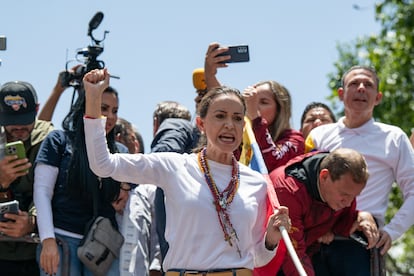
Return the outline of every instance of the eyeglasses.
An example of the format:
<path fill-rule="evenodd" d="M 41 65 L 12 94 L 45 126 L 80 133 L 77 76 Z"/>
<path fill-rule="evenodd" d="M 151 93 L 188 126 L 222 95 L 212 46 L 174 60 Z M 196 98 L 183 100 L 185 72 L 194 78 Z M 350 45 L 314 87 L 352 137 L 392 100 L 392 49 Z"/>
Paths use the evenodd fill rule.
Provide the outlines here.
<path fill-rule="evenodd" d="M 126 191 L 130 191 L 134 189 L 139 185 L 137 184 L 129 183 L 121 182 L 120 187 L 120 189 Z"/>

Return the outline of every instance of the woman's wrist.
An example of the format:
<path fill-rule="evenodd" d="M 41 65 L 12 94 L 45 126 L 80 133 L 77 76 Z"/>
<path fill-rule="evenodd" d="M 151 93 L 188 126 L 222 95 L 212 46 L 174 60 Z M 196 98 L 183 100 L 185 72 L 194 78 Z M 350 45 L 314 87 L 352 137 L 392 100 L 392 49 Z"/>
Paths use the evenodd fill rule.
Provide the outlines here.
<path fill-rule="evenodd" d="M 277 247 L 278 243 L 274 244 L 269 243 L 266 239 L 265 242 L 265 248 L 270 251 L 272 251 Z"/>
<path fill-rule="evenodd" d="M 84 118 L 87 119 L 97 119 L 97 118 L 92 116 L 86 115 L 84 115 Z"/>

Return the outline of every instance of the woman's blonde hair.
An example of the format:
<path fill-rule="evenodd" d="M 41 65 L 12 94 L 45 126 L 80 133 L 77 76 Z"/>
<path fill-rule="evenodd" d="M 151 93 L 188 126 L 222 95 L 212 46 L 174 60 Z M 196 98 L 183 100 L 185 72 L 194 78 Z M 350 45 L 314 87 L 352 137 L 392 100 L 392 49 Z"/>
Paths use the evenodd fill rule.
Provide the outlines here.
<path fill-rule="evenodd" d="M 290 122 L 291 118 L 291 97 L 289 91 L 284 86 L 279 83 L 275 81 L 269 80 L 271 81 L 261 81 L 254 86 L 256 87 L 268 84 L 273 95 L 273 97 L 276 103 L 277 107 L 277 113 L 274 122 L 268 122 L 269 126 L 268 128 L 273 140 L 275 141 L 279 139 L 281 134 L 287 129 L 291 128 Z"/>

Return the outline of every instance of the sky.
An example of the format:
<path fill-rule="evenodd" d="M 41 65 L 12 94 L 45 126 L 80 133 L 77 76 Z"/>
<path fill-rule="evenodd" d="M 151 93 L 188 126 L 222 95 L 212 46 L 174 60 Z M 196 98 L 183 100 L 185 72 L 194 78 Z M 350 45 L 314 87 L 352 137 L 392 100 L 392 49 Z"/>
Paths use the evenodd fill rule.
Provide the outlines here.
<path fill-rule="evenodd" d="M 29 81 L 37 91 L 41 109 L 57 80 L 58 73 L 65 68 L 67 61 L 74 59 L 78 50 L 91 45 L 91 39 L 87 35 L 89 20 L 100 10 L 104 15 L 103 21 L 93 33 L 96 39 L 103 39 L 105 30 L 110 31 L 103 42 L 104 52 L 98 56 L 113 75 L 121 79 L 111 79 L 111 85 L 118 90 L 120 98 L 119 116 L 132 122 L 144 138 L 145 149 L 148 153 L 153 134 L 152 115 L 157 103 L 167 100 L 176 101 L 186 106 L 194 114 L 195 89 L 192 83 L 192 73 L 194 69 L 204 66 L 204 58 L 209 43 L 218 42 L 223 45 L 249 45 L 250 62 L 230 64 L 228 68 L 219 69 L 217 77 L 223 84 L 237 88 L 241 91 L 246 87 L 262 80 L 276 80 L 288 88 L 292 97 L 292 127 L 299 130 L 301 114 L 306 105 L 313 101 L 320 101 L 330 105 L 326 98 L 330 93 L 327 74 L 334 71 L 334 63 L 338 58 L 337 45 L 355 41 L 359 37 L 378 33 L 381 27 L 374 19 L 375 0 L 337 1 L 316 0 L 312 1 L 261 0 L 251 1 L 218 0 L 202 1 L 141 1 L 73 0 L 69 1 L 53 0 L 34 1 L 30 0 L 3 1 L 0 11 L 0 35 L 7 36 L 7 50 L 0 52 L 0 84 L 15 80 Z M 69 110 L 73 92 L 69 87 L 62 96 L 52 120 L 56 128 L 61 128 L 61 122 Z M 69 62 L 69 68 L 81 62 Z"/>

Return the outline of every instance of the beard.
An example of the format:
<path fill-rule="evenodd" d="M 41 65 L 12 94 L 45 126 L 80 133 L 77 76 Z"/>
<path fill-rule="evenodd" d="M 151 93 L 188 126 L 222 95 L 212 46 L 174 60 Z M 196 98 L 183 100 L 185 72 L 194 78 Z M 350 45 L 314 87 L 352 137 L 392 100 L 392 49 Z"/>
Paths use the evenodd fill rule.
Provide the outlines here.
<path fill-rule="evenodd" d="M 14 127 L 10 129 L 7 129 L 7 135 L 8 141 L 14 142 L 15 141 L 22 140 L 20 141 L 25 141 L 29 139 L 31 132 L 33 128 L 25 127 Z"/>

